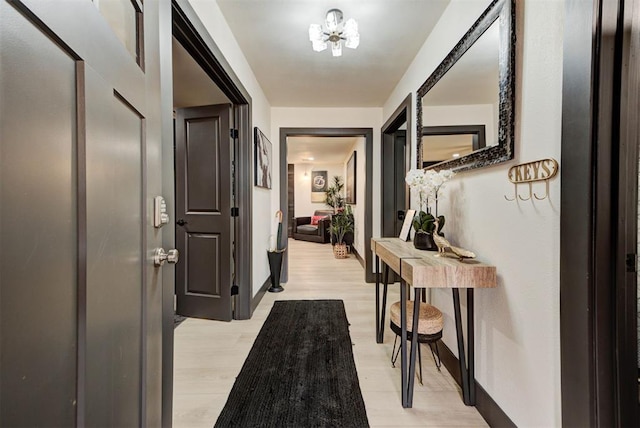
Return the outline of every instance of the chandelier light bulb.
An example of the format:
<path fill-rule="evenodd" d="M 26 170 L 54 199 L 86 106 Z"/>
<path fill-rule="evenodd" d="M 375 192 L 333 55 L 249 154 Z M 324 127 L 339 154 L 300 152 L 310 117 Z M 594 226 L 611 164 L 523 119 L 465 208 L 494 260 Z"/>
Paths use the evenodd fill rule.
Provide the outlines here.
<path fill-rule="evenodd" d="M 323 36 L 322 26 L 318 24 L 311 24 L 309 28 L 309 39 L 312 43 L 318 40 L 321 40 Z"/>
<path fill-rule="evenodd" d="M 326 25 L 329 32 L 336 32 L 339 26 L 343 20 L 343 16 L 342 12 L 338 9 L 332 9 L 327 12 L 326 19 Z"/>
<path fill-rule="evenodd" d="M 351 37 L 347 37 L 346 42 L 345 40 L 345 45 L 347 48 L 356 49 L 359 45 L 359 36 L 357 33 L 356 35 Z"/>
<path fill-rule="evenodd" d="M 335 41 L 337 42 L 332 42 L 332 54 L 334 57 L 338 57 L 342 55 L 342 46 L 340 41 Z"/>
<path fill-rule="evenodd" d="M 323 51 L 327 49 L 327 43 L 321 40 L 319 41 L 313 41 L 312 46 L 314 51 L 319 52 Z"/>
<path fill-rule="evenodd" d="M 356 49 L 359 45 L 359 35 L 357 22 L 352 18 L 343 23 L 343 14 L 341 10 L 337 9 L 330 9 L 326 15 L 324 26 L 317 24 L 311 24 L 309 27 L 309 39 L 312 43 L 312 47 L 314 51 L 319 52 L 326 50 L 331 43 L 332 56 L 338 57 L 342 55 L 342 40 L 347 48 Z"/>
<path fill-rule="evenodd" d="M 358 25 L 356 21 L 352 18 L 346 21 L 344 28 L 344 34 L 347 38 L 355 36 L 358 36 Z"/>

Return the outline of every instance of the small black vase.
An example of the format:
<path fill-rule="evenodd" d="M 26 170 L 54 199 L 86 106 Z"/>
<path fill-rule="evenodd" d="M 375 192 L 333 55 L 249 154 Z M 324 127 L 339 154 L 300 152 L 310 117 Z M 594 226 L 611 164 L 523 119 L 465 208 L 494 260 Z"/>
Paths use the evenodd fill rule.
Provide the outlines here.
<path fill-rule="evenodd" d="M 414 236 L 414 247 L 417 249 L 431 251 L 437 251 L 437 247 L 433 239 L 433 235 L 431 233 L 423 232 L 416 232 Z"/>

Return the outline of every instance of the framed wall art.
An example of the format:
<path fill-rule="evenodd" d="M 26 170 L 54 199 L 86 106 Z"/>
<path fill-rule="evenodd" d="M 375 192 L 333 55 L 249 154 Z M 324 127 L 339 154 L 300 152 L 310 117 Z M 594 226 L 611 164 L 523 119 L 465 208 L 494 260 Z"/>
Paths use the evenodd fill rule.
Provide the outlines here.
<path fill-rule="evenodd" d="M 271 189 L 272 185 L 272 144 L 262 132 L 255 126 L 254 131 L 254 186 Z"/>
<path fill-rule="evenodd" d="M 324 203 L 326 196 L 326 192 L 328 184 L 327 170 L 322 171 L 312 171 L 311 176 L 311 202 L 320 203 Z"/>
<path fill-rule="evenodd" d="M 416 210 L 410 209 L 406 211 L 402 229 L 399 235 L 399 239 L 408 242 Z"/>
<path fill-rule="evenodd" d="M 346 172 L 346 189 L 345 202 L 348 204 L 356 204 L 356 181 L 357 153 L 355 150 L 347 163 Z"/>

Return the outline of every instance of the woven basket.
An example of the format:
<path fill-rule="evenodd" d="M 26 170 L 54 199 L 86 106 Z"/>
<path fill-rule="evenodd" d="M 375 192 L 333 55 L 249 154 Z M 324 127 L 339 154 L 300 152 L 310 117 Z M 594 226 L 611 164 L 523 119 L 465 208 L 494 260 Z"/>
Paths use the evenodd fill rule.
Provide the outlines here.
<path fill-rule="evenodd" d="M 347 245 L 343 243 L 344 244 L 334 244 L 333 249 L 334 257 L 338 259 L 343 259 L 348 258 Z"/>

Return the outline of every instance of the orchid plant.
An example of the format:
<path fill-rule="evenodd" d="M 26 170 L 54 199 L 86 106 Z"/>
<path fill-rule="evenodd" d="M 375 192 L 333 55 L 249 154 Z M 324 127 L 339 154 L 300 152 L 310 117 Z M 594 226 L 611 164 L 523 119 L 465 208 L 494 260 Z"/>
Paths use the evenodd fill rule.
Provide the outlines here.
<path fill-rule="evenodd" d="M 411 190 L 412 196 L 416 197 L 419 203 L 419 211 L 413 222 L 413 226 L 416 232 L 420 232 L 433 233 L 435 226 L 435 217 L 431 214 L 430 207 L 430 201 L 435 201 L 435 216 L 438 217 L 439 223 L 438 232 L 440 233 L 445 222 L 444 216 L 438 216 L 438 201 L 442 196 L 440 193 L 446 182 L 450 180 L 455 174 L 452 170 L 443 170 L 439 171 L 418 169 L 412 169 L 406 175 L 405 180 Z"/>

